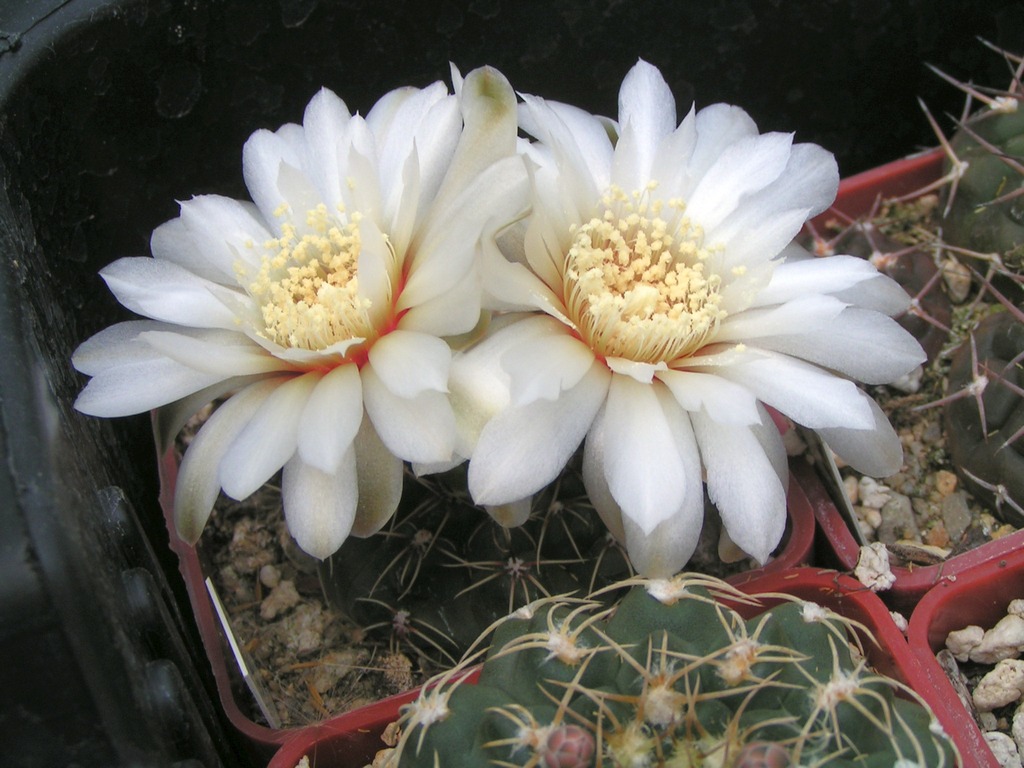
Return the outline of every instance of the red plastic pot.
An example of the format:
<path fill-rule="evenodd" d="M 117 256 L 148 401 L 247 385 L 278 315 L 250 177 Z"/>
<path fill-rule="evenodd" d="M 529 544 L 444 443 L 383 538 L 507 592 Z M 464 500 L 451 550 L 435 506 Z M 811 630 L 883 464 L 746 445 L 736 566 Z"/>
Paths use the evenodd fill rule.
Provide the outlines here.
<path fill-rule="evenodd" d="M 946 578 L 923 597 L 912 615 L 908 631 L 908 638 L 912 652 L 917 656 L 929 690 L 934 694 L 936 716 L 957 745 L 967 765 L 973 768 L 998 768 L 999 763 L 991 752 L 973 718 L 961 704 L 950 682 L 935 658 L 935 653 L 945 647 L 946 636 L 951 632 L 973 624 L 989 629 L 1002 618 L 1010 601 L 1024 596 L 1024 549 L 1019 548 L 998 558 L 992 558 L 961 571 L 953 578 Z"/>
<path fill-rule="evenodd" d="M 920 661 L 911 651 L 905 639 L 892 620 L 888 610 L 879 598 L 854 579 L 834 571 L 809 568 L 790 568 L 749 578 L 740 588 L 748 594 L 765 593 L 784 593 L 825 606 L 840 614 L 861 624 L 865 630 L 862 641 L 870 663 L 880 672 L 906 684 L 923 696 L 934 711 L 937 705 L 929 695 L 931 688 Z M 354 751 L 352 734 L 341 727 L 340 718 L 307 729 L 291 738 L 271 760 L 269 768 L 294 768 L 304 755 L 312 768 L 360 768 L 365 764 L 363 755 Z M 764 599 L 761 607 L 742 605 L 732 606 L 748 619 L 781 600 Z M 378 732 L 398 716 L 397 701 L 390 716 L 379 723 Z M 378 740 L 374 750 L 383 748 L 383 744 Z M 385 715 L 382 704 L 380 715 Z"/>
<path fill-rule="evenodd" d="M 247 741 L 251 757 L 261 763 L 285 743 L 308 743 L 329 735 L 332 750 L 350 757 L 351 762 L 334 764 L 363 766 L 381 746 L 380 735 L 386 725 L 397 717 L 398 707 L 418 695 L 418 691 L 411 691 L 341 715 L 316 725 L 286 729 L 274 729 L 256 722 L 246 715 L 242 700 L 249 695 L 240 684 L 240 676 L 205 585 L 205 576 L 196 548 L 178 537 L 173 524 L 173 497 L 179 461 L 173 451 L 162 456 L 160 461 L 161 503 L 169 533 L 171 549 L 176 553 L 203 643 L 216 680 L 220 701 L 228 720 Z M 819 480 L 812 475 L 802 480 L 792 479 L 788 499 L 789 529 L 779 554 L 764 567 L 736 575 L 729 580 L 740 586 L 755 578 L 811 562 L 816 530 L 815 519 L 817 515 L 809 498 L 827 498 Z"/>

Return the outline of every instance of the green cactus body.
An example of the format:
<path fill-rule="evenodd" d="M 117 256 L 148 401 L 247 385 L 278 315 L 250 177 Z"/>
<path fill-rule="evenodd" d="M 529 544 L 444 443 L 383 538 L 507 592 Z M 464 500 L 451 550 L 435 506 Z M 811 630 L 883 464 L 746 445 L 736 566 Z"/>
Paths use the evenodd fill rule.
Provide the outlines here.
<path fill-rule="evenodd" d="M 966 165 L 953 192 L 953 186 L 946 187 L 946 196 L 950 197 L 949 212 L 943 223 L 943 238 L 950 244 L 981 254 L 997 254 L 1007 269 L 1019 276 L 1024 266 L 1024 196 L 1010 197 L 1012 193 L 1024 186 L 1024 174 L 1019 169 L 1019 164 L 1024 161 L 1024 110 L 1002 111 L 987 108 L 972 116 L 951 140 L 952 150 L 959 162 Z M 982 275 L 987 271 L 987 265 L 979 265 Z M 1003 158 L 1018 162 L 1017 169 Z"/>
<path fill-rule="evenodd" d="M 477 684 L 433 688 L 404 710 L 401 742 L 387 763 L 398 768 L 425 766 L 515 766 L 545 768 L 769 768 L 791 766 L 954 766 L 955 750 L 926 710 L 899 684 L 868 670 L 851 623 L 815 604 L 773 595 L 779 604 L 745 620 L 733 606 L 752 599 L 711 577 L 689 574 L 667 581 L 631 580 L 631 589 L 613 610 L 599 602 L 554 598 L 541 600 L 507 618 L 497 628 Z M 438 698 L 444 700 L 444 718 L 436 718 Z"/>
<path fill-rule="evenodd" d="M 509 528 L 499 524 L 482 509 L 471 504 L 466 495 L 465 466 L 427 479 L 407 478 L 402 505 L 388 529 L 366 539 L 350 537 L 338 552 L 320 566 L 321 583 L 329 601 L 368 632 L 386 636 L 416 655 L 450 666 L 494 621 L 538 598 L 570 592 L 584 593 L 632 574 L 626 556 L 589 505 L 577 473 L 568 470 L 557 484 L 536 498 L 527 520 L 509 520 Z"/>
<path fill-rule="evenodd" d="M 1024 385 L 1024 324 L 1008 310 L 990 315 L 981 321 L 971 335 L 972 339 L 958 348 L 952 359 L 949 376 L 949 391 L 975 394 L 952 399 L 945 405 L 945 431 L 951 459 L 974 493 L 985 500 L 1000 519 L 1019 527 L 1024 526 L 1024 399 L 1021 395 Z"/>

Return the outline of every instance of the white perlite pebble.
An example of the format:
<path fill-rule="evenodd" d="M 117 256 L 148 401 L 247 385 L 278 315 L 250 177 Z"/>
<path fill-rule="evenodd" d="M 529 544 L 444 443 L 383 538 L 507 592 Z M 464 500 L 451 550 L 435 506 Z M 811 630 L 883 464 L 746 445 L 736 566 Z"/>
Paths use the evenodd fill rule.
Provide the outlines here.
<path fill-rule="evenodd" d="M 891 499 L 891 489 L 872 478 L 864 476 L 860 479 L 858 487 L 858 493 L 861 505 L 869 508 L 880 509 Z"/>
<path fill-rule="evenodd" d="M 985 675 L 979 682 L 973 693 L 973 698 L 975 705 L 979 711 L 991 711 L 999 707 L 1010 704 L 1018 700 L 1024 692 L 1024 661 L 1018 660 L 1006 659 L 999 662 L 994 669 Z"/>
<path fill-rule="evenodd" d="M 1003 768 L 1022 768 L 1022 762 L 1015 743 L 1012 738 L 1005 734 L 1000 732 L 986 732 L 984 737 L 999 764 Z"/>
<path fill-rule="evenodd" d="M 1011 733 L 1019 754 L 1024 754 L 1024 706 L 1018 708 L 1012 720 L 1012 728 Z"/>
<path fill-rule="evenodd" d="M 866 546 L 861 547 L 857 564 L 854 570 L 854 577 L 874 592 L 883 591 L 889 589 L 895 581 L 895 576 L 890 569 L 888 551 L 883 543 L 876 542 Z"/>
<path fill-rule="evenodd" d="M 946 640 L 946 647 L 961 664 L 969 660 L 971 652 L 981 643 L 985 633 L 981 627 L 976 625 L 970 625 L 962 629 L 950 632 Z"/>
<path fill-rule="evenodd" d="M 972 661 L 987 664 L 994 664 L 1002 660 L 1019 658 L 1024 651 L 1024 617 L 1021 613 L 1024 608 L 1024 600 L 1013 600 L 1007 610 L 1008 614 L 987 631 L 976 625 L 970 625 L 962 629 L 951 632 L 947 637 L 946 646 L 960 662 Z"/>
<path fill-rule="evenodd" d="M 1018 615 L 1011 614 L 1004 617 L 993 627 L 986 632 L 979 645 L 970 652 L 970 657 L 973 662 L 993 664 L 1005 659 L 1014 659 L 1019 657 L 1024 649 L 1024 618 Z"/>
<path fill-rule="evenodd" d="M 908 622 L 905 616 L 900 613 L 895 611 L 891 611 L 890 615 L 898 629 L 905 634 L 908 628 Z"/>

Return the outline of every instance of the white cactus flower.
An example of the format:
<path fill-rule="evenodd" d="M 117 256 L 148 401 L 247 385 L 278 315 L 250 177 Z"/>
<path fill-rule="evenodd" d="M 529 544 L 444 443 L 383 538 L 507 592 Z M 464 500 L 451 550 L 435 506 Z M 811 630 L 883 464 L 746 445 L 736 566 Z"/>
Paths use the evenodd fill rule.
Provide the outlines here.
<path fill-rule="evenodd" d="M 686 563 L 695 548 L 703 518 L 703 478 L 733 542 L 764 562 L 784 532 L 787 458 L 767 405 L 819 433 L 850 465 L 881 477 L 899 469 L 902 453 L 898 439 L 879 408 L 851 379 L 880 384 L 901 376 L 925 360 L 918 343 L 890 317 L 908 307 L 906 292 L 865 261 L 847 255 L 816 259 L 792 242 L 807 219 L 827 209 L 837 190 L 838 172 L 832 155 L 814 144 L 794 144 L 790 134 L 760 134 L 751 118 L 737 107 L 720 104 L 691 112 L 677 125 L 674 98 L 658 70 L 642 60 L 629 72 L 620 89 L 618 123 L 567 106 L 524 95 L 519 126 L 537 141 L 520 143 L 531 171 L 532 211 L 526 220 L 484 245 L 484 277 L 489 307 L 529 313 L 503 325 L 453 361 L 451 388 L 459 423 L 459 452 L 470 457 L 469 484 L 477 503 L 499 507 L 526 499 L 553 480 L 583 441 L 584 476 L 590 499 L 643 575 L 667 578 Z"/>
<path fill-rule="evenodd" d="M 526 175 L 516 151 L 516 97 L 503 75 L 484 67 L 462 79 L 454 69 L 455 95 L 439 82 L 423 89 L 403 88 L 388 93 L 364 116 L 354 115 L 336 95 L 324 88 L 307 105 L 302 124 L 255 132 L 243 148 L 243 173 L 253 203 L 206 194 L 181 203 L 181 215 L 153 231 L 152 257 L 122 258 L 100 272 L 122 305 L 149 319 L 120 323 L 83 342 L 72 359 L 76 369 L 92 377 L 75 404 L 78 410 L 96 416 L 121 416 L 172 404 L 177 425 L 207 402 L 234 391 L 197 434 L 182 462 L 175 500 L 175 521 L 184 539 L 197 541 L 220 490 L 237 499 L 245 498 L 283 467 L 282 499 L 288 526 L 302 548 L 321 559 L 333 553 L 350 534 L 369 535 L 393 514 L 402 492 L 402 460 L 433 466 L 452 460 L 457 429 L 447 393 L 451 349 L 442 338 L 471 331 L 480 319 L 478 246 L 483 230 L 524 206 Z"/>

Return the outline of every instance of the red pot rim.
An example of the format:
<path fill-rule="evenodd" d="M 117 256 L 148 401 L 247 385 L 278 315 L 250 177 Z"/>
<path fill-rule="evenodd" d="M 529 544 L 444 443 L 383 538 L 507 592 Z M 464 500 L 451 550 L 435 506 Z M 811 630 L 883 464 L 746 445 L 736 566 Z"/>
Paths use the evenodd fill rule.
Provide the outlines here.
<path fill-rule="evenodd" d="M 957 744 L 962 755 L 974 755 L 976 768 L 998 768 L 999 764 L 987 745 L 980 729 L 960 704 L 954 689 L 933 655 L 945 646 L 945 639 L 949 632 L 973 624 L 987 628 L 992 626 L 1003 616 L 1010 601 L 1024 596 L 1024 548 L 1017 548 L 997 558 L 989 558 L 946 579 L 924 596 L 912 614 L 908 630 L 908 639 L 912 651 L 918 658 L 928 685 L 938 703 L 936 714 L 943 726 Z"/>

